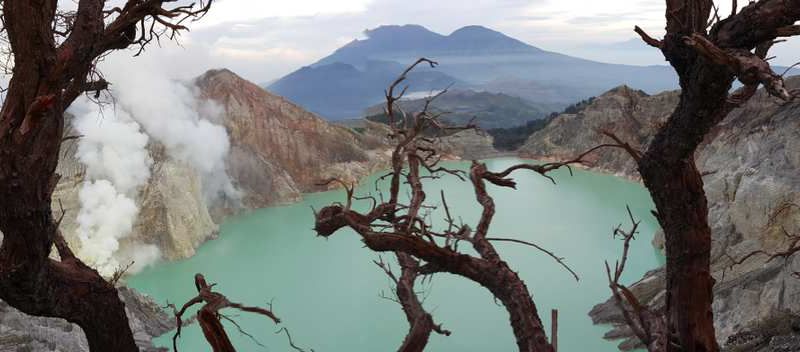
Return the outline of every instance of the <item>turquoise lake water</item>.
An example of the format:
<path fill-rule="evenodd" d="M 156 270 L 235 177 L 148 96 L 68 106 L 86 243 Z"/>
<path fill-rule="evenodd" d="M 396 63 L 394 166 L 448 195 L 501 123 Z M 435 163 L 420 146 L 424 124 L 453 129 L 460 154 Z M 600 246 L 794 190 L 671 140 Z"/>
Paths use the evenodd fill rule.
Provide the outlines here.
<path fill-rule="evenodd" d="M 219 238 L 202 246 L 195 257 L 177 262 L 160 264 L 130 278 L 128 284 L 153 297 L 160 303 L 171 302 L 180 305 L 196 295 L 192 275 L 201 273 L 230 299 L 244 304 L 264 306 L 272 300 L 274 312 L 284 321 L 278 326 L 261 316 L 229 311 L 244 329 L 256 337 L 265 347 L 259 346 L 226 322 L 229 333 L 239 351 L 293 351 L 284 335 L 274 334 L 282 325 L 288 328 L 296 345 L 319 352 L 370 351 L 395 351 L 406 334 L 408 326 L 399 305 L 380 297 L 381 292 L 391 293 L 392 288 L 386 275 L 372 263 L 379 255 L 365 248 L 355 233 L 343 230 L 327 240 L 314 236 L 312 210 L 345 199 L 343 190 L 306 195 L 304 201 L 293 205 L 263 209 L 228 220 L 221 226 Z M 559 309 L 559 350 L 565 352 L 591 351 L 616 352 L 616 343 L 601 339 L 607 327 L 593 325 L 587 314 L 591 307 L 610 296 L 603 261 L 615 261 L 621 253 L 621 242 L 611 238 L 612 229 L 619 224 L 628 225 L 626 203 L 642 222 L 637 240 L 633 242 L 624 281 L 631 282 L 663 263 L 663 259 L 649 243 L 658 226 L 650 211 L 653 207 L 650 197 L 641 185 L 607 175 L 576 170 L 573 177 L 565 170 L 553 174 L 558 184 L 530 172 L 520 171 L 513 175 L 518 183 L 518 190 L 488 186 L 498 206 L 491 233 L 495 237 L 510 237 L 537 243 L 564 257 L 580 277 L 579 283 L 549 257 L 528 247 L 496 242 L 497 249 L 514 270 L 518 271 L 531 291 L 540 314 L 549 331 L 551 309 Z M 427 350 L 439 352 L 496 351 L 515 351 L 516 347 L 505 309 L 494 302 L 490 293 L 473 282 L 448 274 L 441 274 L 417 288 L 425 291 L 424 305 L 443 326 L 454 333 L 448 337 L 433 334 Z M 439 205 L 439 190 L 444 190 L 452 212 L 474 228 L 480 212 L 470 184 L 453 177 L 425 181 L 428 204 Z M 179 346 L 180 351 L 210 351 L 197 324 L 185 328 Z M 512 158 L 486 160 L 490 170 L 499 170 L 523 160 Z M 357 190 L 358 194 L 374 193 L 374 176 L 363 181 Z M 163 346 L 171 346 L 171 332 L 156 341 Z M 467 169 L 469 162 L 453 162 L 447 166 Z M 431 217 L 435 224 L 443 224 L 442 215 L 435 212 Z M 393 254 L 383 254 L 384 260 L 394 262 Z M 369 204 L 364 201 L 355 205 L 365 209 Z"/>

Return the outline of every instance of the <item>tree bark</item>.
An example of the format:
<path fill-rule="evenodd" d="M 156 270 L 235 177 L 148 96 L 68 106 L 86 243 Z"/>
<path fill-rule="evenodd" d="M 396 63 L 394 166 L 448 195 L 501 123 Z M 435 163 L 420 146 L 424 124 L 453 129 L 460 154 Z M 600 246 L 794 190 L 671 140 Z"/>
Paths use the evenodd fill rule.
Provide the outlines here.
<path fill-rule="evenodd" d="M 400 252 L 396 252 L 398 262 L 401 267 L 401 274 L 396 283 L 396 293 L 398 301 L 400 302 L 410 326 L 409 332 L 398 350 L 400 352 L 422 352 L 425 348 L 432 332 L 437 328 L 431 315 L 422 306 L 414 289 L 414 283 L 418 275 L 419 263 L 407 254 Z"/>
<path fill-rule="evenodd" d="M 712 308 L 714 280 L 710 271 L 711 231 L 708 222 L 708 208 L 701 175 L 695 166 L 694 152 L 710 129 L 721 121 L 728 90 L 734 76 L 724 68 L 710 68 L 684 77 L 686 87 L 681 96 L 681 102 L 665 126 L 655 138 L 641 160 L 639 170 L 656 206 L 659 222 L 665 233 L 667 264 L 667 294 L 666 298 L 668 326 L 676 333 L 683 351 L 718 351 L 719 347 L 716 341 Z M 677 347 L 667 345 L 669 350 L 678 351 Z"/>
<path fill-rule="evenodd" d="M 28 26 L 45 20 L 55 1 L 39 2 L 5 1 L 4 13 L 11 40 L 21 43 L 17 46 L 15 67 L 1 114 L 0 133 L 0 229 L 5 234 L 0 250 L 0 297 L 14 307 L 27 314 L 63 318 L 82 327 L 92 351 L 137 351 L 124 309 L 115 288 L 100 277 L 94 270 L 76 262 L 57 262 L 49 259 L 57 227 L 52 217 L 51 196 L 57 178 L 54 174 L 57 163 L 63 130 L 63 114 L 65 102 L 61 98 L 59 80 L 41 74 L 50 72 L 56 59 L 54 49 L 48 45 L 41 31 L 12 31 L 15 26 Z M 35 58 L 26 57 L 29 51 Z M 14 35 L 27 34 L 18 38 Z M 44 9 L 32 9 L 37 6 Z"/>
<path fill-rule="evenodd" d="M 173 339 L 173 351 L 178 352 L 177 343 L 182 331 L 183 323 L 183 316 L 189 308 L 197 304 L 203 304 L 196 314 L 197 319 L 205 337 L 214 352 L 235 352 L 235 349 L 221 321 L 222 318 L 226 318 L 234 324 L 242 334 L 248 336 L 258 343 L 253 336 L 245 332 L 237 323 L 221 313 L 221 309 L 232 308 L 247 312 L 254 313 L 266 316 L 273 320 L 277 325 L 281 320 L 275 316 L 270 309 L 247 306 L 229 300 L 223 294 L 213 291 L 214 284 L 209 285 L 202 274 L 196 273 L 194 280 L 198 295 L 187 302 L 178 310 L 176 306 L 168 303 L 168 307 L 173 307 L 177 327 Z"/>
<path fill-rule="evenodd" d="M 777 37 L 795 32 L 785 29 L 800 18 L 800 1 L 766 0 L 751 3 L 740 11 L 734 9 L 729 18 L 712 17 L 713 1 L 666 0 L 666 34 L 662 41 L 652 38 L 639 27 L 634 29 L 647 44 L 660 49 L 678 75 L 682 91 L 679 104 L 638 161 L 639 172 L 655 203 L 659 222 L 665 233 L 667 261 L 666 269 L 667 281 L 666 308 L 667 327 L 673 335 L 671 343 L 666 343 L 667 351 L 700 352 L 719 352 L 715 334 L 712 306 L 714 280 L 710 272 L 711 231 L 708 221 L 708 206 L 701 175 L 695 164 L 695 152 L 704 139 L 733 109 L 751 97 L 758 85 L 762 83 L 769 93 L 782 99 L 793 98 L 784 87 L 782 77 L 773 72 L 766 60 L 767 52 Z M 742 94 L 729 95 L 732 83 L 737 78 L 746 86 Z"/>
<path fill-rule="evenodd" d="M 432 245 L 420 237 L 386 233 L 374 233 L 366 226 L 359 226 L 358 222 L 361 216 L 351 211 L 343 212 L 339 211 L 334 215 L 332 206 L 321 210 L 318 220 L 327 223 L 352 224 L 354 229 L 361 234 L 364 242 L 369 249 L 379 252 L 399 252 L 406 253 L 434 265 L 437 272 L 447 272 L 468 278 L 489 290 L 504 306 L 509 314 L 509 320 L 513 330 L 519 351 L 524 352 L 552 352 L 552 347 L 548 341 L 536 307 L 526 286 L 519 276 L 503 261 L 491 261 L 481 258 L 477 258 Z"/>
<path fill-rule="evenodd" d="M 88 76 L 95 68 L 95 59 L 112 49 L 121 49 L 137 42 L 134 38 L 122 36 L 125 29 L 149 18 L 161 24 L 153 30 L 161 31 L 160 25 L 176 31 L 186 28 L 169 22 L 205 13 L 207 6 L 197 12 L 191 7 L 182 7 L 179 11 L 162 9 L 162 1 L 130 1 L 106 27 L 103 0 L 80 0 L 68 30 L 64 33 L 54 31 L 54 22 L 59 14 L 57 0 L 5 0 L 2 5 L 3 31 L 8 38 L 14 62 L 12 74 L 0 114 L 0 230 L 4 235 L 0 251 L 0 298 L 18 310 L 31 315 L 62 318 L 81 327 L 92 351 L 109 351 L 132 352 L 137 350 L 124 308 L 114 286 L 74 256 L 61 237 L 62 244 L 57 248 L 62 259 L 58 261 L 49 258 L 55 240 L 60 235 L 51 210 L 52 193 L 60 177 L 55 174 L 64 128 L 64 110 L 87 89 L 96 89 L 108 86 L 87 82 Z M 148 42 L 146 32 L 138 42 L 143 46 Z M 56 43 L 56 36 L 65 39 L 60 44 Z"/>
<path fill-rule="evenodd" d="M 197 314 L 197 319 L 200 326 L 207 341 L 212 348 L 213 352 L 236 352 L 220 320 L 213 312 L 201 309 Z"/>

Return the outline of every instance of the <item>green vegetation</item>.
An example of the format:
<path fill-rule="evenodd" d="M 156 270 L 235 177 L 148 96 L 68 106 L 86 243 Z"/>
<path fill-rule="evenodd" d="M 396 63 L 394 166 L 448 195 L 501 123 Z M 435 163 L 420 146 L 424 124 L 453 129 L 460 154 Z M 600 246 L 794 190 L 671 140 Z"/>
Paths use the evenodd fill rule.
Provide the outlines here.
<path fill-rule="evenodd" d="M 551 113 L 547 118 L 543 119 L 530 121 L 523 125 L 509 128 L 497 128 L 486 130 L 494 139 L 494 147 L 499 150 L 506 151 L 512 151 L 521 147 L 532 134 L 544 128 L 559 115 L 564 114 L 577 114 L 581 112 L 593 102 L 596 97 L 591 97 L 569 106 L 560 113 Z"/>
<path fill-rule="evenodd" d="M 571 105 L 564 109 L 562 113 L 560 114 L 577 114 L 581 112 L 593 102 L 596 98 L 597 97 L 591 97 L 589 98 L 581 101 Z M 552 113 L 551 116 L 552 118 Z"/>
<path fill-rule="evenodd" d="M 544 106 L 540 106 L 520 98 L 500 93 L 478 92 L 466 90 L 453 90 L 439 97 L 432 103 L 430 111 L 434 113 L 444 113 L 440 121 L 452 126 L 465 125 L 469 123 L 473 123 L 484 129 L 504 128 L 523 125 L 530 121 L 541 119 L 546 117 L 550 110 Z M 404 100 L 399 103 L 400 108 L 407 112 L 423 110 L 426 99 L 414 99 L 412 100 Z M 387 119 L 384 113 L 382 105 L 377 105 L 367 110 L 368 120 L 385 123 Z"/>
<path fill-rule="evenodd" d="M 510 128 L 502 128 L 490 129 L 486 131 L 494 138 L 493 146 L 497 149 L 503 151 L 512 151 L 517 149 L 525 143 L 529 136 L 547 126 L 558 114 L 554 113 L 547 118 L 539 120 L 530 121 L 524 125 Z"/>

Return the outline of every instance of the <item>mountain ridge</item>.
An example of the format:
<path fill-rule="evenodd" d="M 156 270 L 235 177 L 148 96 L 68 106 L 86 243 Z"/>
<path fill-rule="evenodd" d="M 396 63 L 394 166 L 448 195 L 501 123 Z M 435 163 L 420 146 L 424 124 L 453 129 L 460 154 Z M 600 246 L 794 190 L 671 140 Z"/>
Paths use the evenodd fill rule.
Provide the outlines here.
<path fill-rule="evenodd" d="M 418 25 L 388 25 L 365 31 L 366 38 L 354 40 L 318 61 L 284 76 L 267 87 L 270 91 L 283 96 L 331 120 L 362 116 L 364 110 L 381 99 L 383 91 L 404 68 L 419 57 L 427 57 L 439 62 L 438 68 L 419 67 L 408 82 L 411 91 L 438 90 L 452 84 L 454 88 L 491 91 L 521 97 L 535 104 L 555 106 L 557 110 L 577 101 L 596 95 L 621 84 L 636 86 L 652 93 L 677 87 L 674 71 L 667 66 L 638 66 L 603 63 L 570 56 L 542 49 L 483 26 L 465 26 L 447 35 L 440 34 Z M 516 83 L 503 83 L 513 79 Z"/>
<path fill-rule="evenodd" d="M 417 56 L 430 56 L 442 52 L 460 51 L 465 52 L 477 52 L 487 49 L 503 49 L 508 52 L 525 52 L 534 53 L 545 52 L 543 50 L 483 26 L 473 25 L 461 27 L 448 35 L 439 34 L 419 25 L 409 24 L 405 25 L 385 25 L 364 31 L 366 39 L 361 40 L 357 39 L 336 50 L 331 54 L 310 65 L 319 66 L 338 62 L 351 64 L 357 67 L 364 62 L 372 60 L 381 60 L 364 55 L 364 51 L 386 55 L 401 53 L 407 54 L 408 50 L 416 51 Z"/>

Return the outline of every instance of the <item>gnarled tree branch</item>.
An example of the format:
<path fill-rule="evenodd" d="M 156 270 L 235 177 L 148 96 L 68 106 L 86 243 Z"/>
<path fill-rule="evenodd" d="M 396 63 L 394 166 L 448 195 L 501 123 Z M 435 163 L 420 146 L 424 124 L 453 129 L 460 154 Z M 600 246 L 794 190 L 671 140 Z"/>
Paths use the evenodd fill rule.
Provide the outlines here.
<path fill-rule="evenodd" d="M 394 122 L 395 104 L 398 98 L 394 93 L 396 86 L 401 83 L 413 67 L 421 63 L 433 63 L 426 59 L 420 59 L 407 69 L 386 91 L 387 113 L 390 117 L 390 136 L 398 142 L 392 154 L 392 171 L 381 179 L 390 178 L 389 200 L 374 205 L 368 213 L 360 213 L 340 204 L 329 205 L 316 213 L 315 229 L 318 235 L 327 237 L 346 227 L 355 231 L 369 249 L 379 252 L 392 252 L 397 254 L 403 273 L 399 278 L 393 274 L 389 275 L 398 286 L 398 300 L 404 307 L 411 330 L 401 350 L 416 351 L 422 349 L 429 333 L 437 330 L 430 315 L 419 306 L 411 286 L 416 275 L 446 272 L 467 278 L 487 288 L 507 309 L 520 351 L 552 351 L 538 315 L 536 307 L 527 288 L 517 274 L 503 261 L 491 242 L 490 229 L 495 212 L 494 201 L 487 191 L 486 182 L 505 187 L 513 187 L 517 184 L 508 176 L 516 170 L 527 169 L 545 176 L 551 171 L 583 161 L 583 156 L 569 162 L 538 165 L 520 164 L 498 173 L 489 171 L 484 163 L 473 162 L 469 174 L 478 204 L 483 208 L 481 217 L 473 232 L 467 225 L 456 226 L 443 195 L 447 226 L 444 231 L 437 230 L 427 223 L 421 211 L 428 207 L 420 170 L 425 170 L 435 177 L 440 174 L 462 175 L 459 171 L 440 166 L 432 139 L 421 136 L 427 127 L 437 127 L 439 115 L 427 113 L 428 102 L 420 113 L 402 115 L 401 123 Z M 410 187 L 410 200 L 408 204 L 401 204 L 399 198 L 401 179 Z M 478 256 L 464 254 L 457 250 L 459 240 L 471 244 Z M 552 255 L 563 266 L 563 259 Z M 353 197 L 348 189 L 348 198 Z M 438 243 L 443 239 L 444 245 Z"/>
<path fill-rule="evenodd" d="M 174 313 L 176 320 L 177 328 L 173 338 L 173 351 L 178 352 L 177 341 L 180 337 L 183 323 L 183 316 L 190 307 L 199 304 L 203 304 L 196 316 L 205 337 L 214 352 L 236 352 L 221 322 L 221 318 L 227 318 L 220 313 L 220 310 L 227 308 L 232 308 L 247 312 L 263 315 L 273 320 L 276 324 L 280 324 L 280 319 L 275 316 L 270 309 L 258 307 L 252 307 L 229 301 L 225 296 L 212 290 L 215 285 L 209 285 L 206 281 L 203 275 L 198 273 L 194 277 L 196 287 L 199 295 L 191 299 L 178 310 L 173 306 Z M 240 330 L 241 332 L 241 327 L 231 320 Z M 253 335 L 246 334 L 252 338 Z"/>

